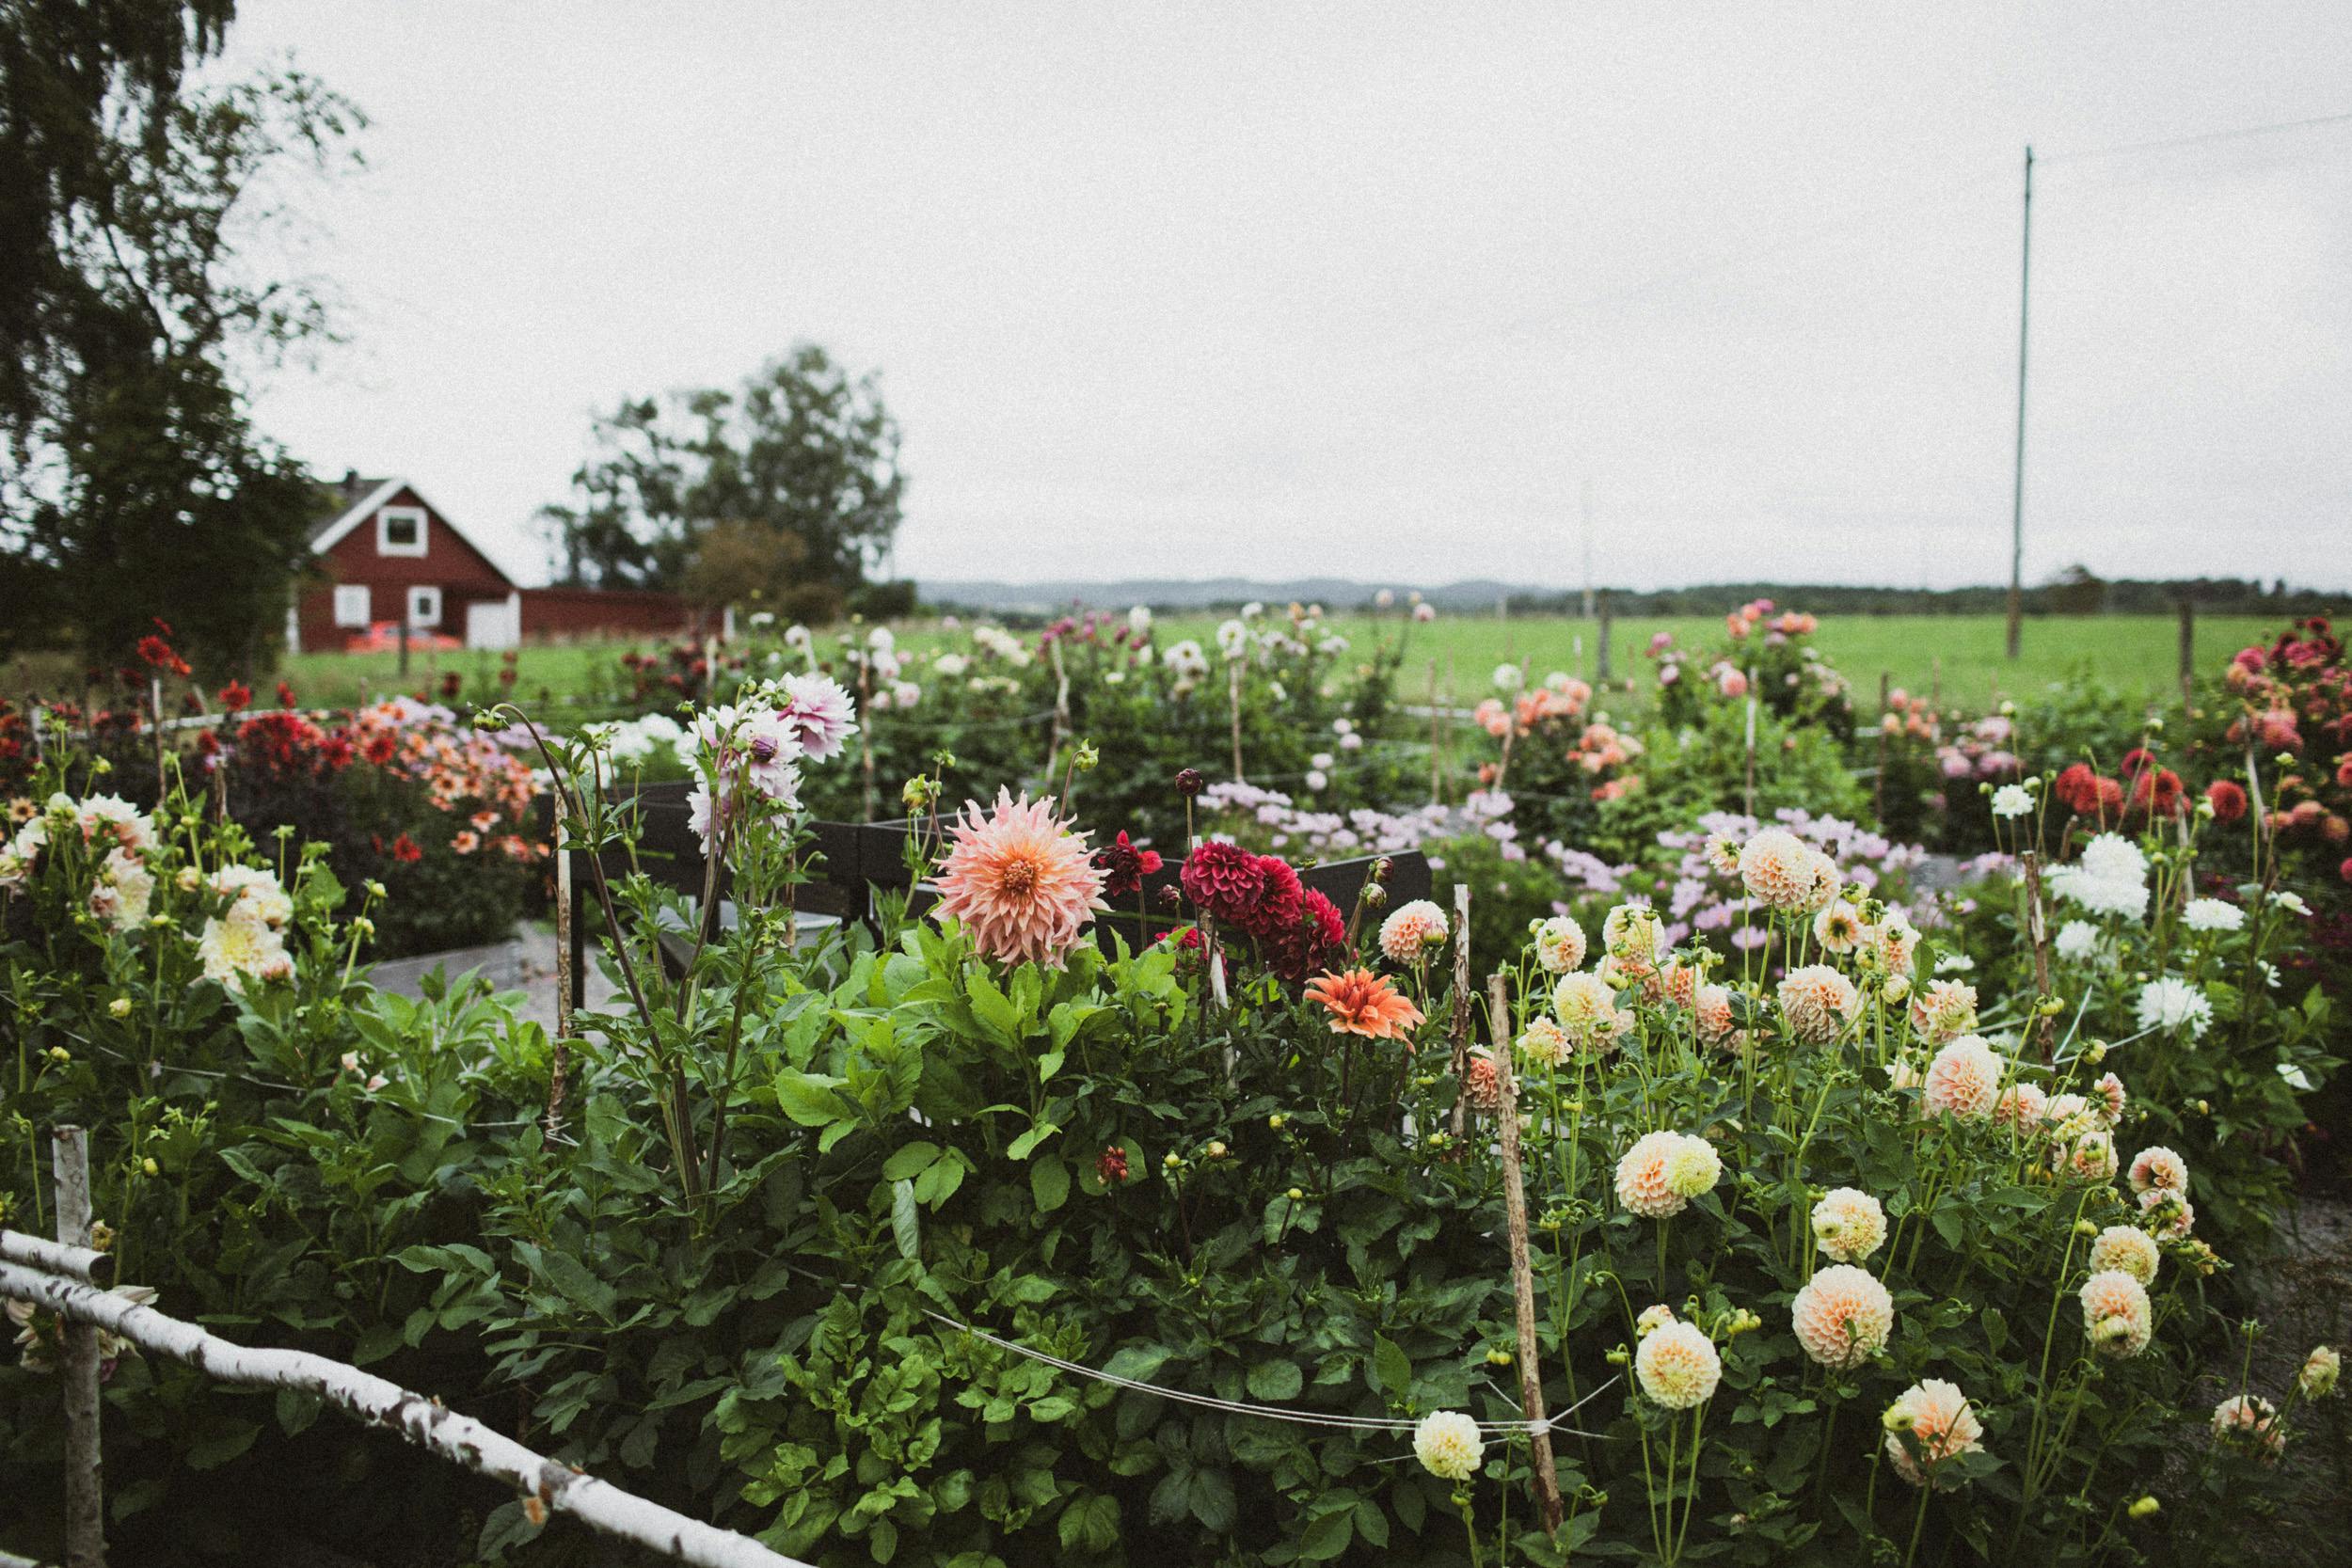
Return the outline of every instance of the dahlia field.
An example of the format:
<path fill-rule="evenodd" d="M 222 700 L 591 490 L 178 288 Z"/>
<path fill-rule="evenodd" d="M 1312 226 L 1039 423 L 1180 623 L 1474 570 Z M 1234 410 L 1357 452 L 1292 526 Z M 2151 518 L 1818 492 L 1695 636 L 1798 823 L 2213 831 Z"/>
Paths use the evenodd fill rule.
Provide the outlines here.
<path fill-rule="evenodd" d="M 2249 1291 L 2298 1193 L 2327 1180 L 2341 1051 L 2352 683 L 2329 628 L 2308 623 L 2238 654 L 2185 709 L 2056 693 L 1970 715 L 1862 701 L 1802 613 L 1760 603 L 1652 646 L 1629 690 L 1511 660 L 1468 711 L 1412 699 L 1421 618 L 1406 603 L 1359 638 L 1295 606 L 1170 639 L 1141 610 L 903 650 L 887 631 L 763 627 L 713 668 L 631 666 L 637 712 L 595 723 L 532 701 L 321 714 L 181 734 L 43 710 L 1 720 L 41 742 L 8 754 L 0 1213 L 11 1233 L 53 1235 L 52 1129 L 87 1128 L 110 1289 L 244 1345 L 298 1347 L 378 1372 L 604 1481 L 805 1563 L 1326 1562 L 2123 1563 L 2239 1560 L 2343 1439 L 2335 1349 L 2261 1357 Z M 192 1563 L 265 1537 L 310 1553 L 437 1563 L 636 1560 L 566 1514 L 335 1418 L 313 1395 L 230 1386 L 119 1337 L 102 1345 L 108 1530 L 122 1561 Z M 404 896 L 358 832 L 322 835 L 256 801 L 332 801 L 338 825 L 369 809 L 354 767 L 396 770 L 437 855 L 539 871 L 561 831 L 613 1000 L 545 1029 L 477 979 L 383 991 L 367 966 Z M 0 1550 L 53 1553 L 62 1534 L 61 1320 L 22 1300 L 0 1385 Z M 818 820 L 903 823 L 905 863 L 873 881 L 866 918 L 812 920 Z M 686 781 L 698 877 L 649 875 L 641 785 Z M 1398 891 L 1418 855 L 1431 896 Z"/>

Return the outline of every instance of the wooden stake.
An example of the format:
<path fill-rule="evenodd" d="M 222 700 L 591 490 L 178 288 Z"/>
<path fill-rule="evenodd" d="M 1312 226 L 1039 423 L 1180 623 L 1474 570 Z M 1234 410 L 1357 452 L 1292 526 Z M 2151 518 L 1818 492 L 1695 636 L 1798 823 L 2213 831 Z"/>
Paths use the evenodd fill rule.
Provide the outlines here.
<path fill-rule="evenodd" d="M 2028 907 L 2028 928 L 2034 962 L 2036 1012 L 2026 1032 L 2028 1046 L 2039 1037 L 2042 1058 L 2045 1065 L 2053 1059 L 2054 1033 L 2051 1018 L 2040 1008 L 2050 993 L 2048 944 L 2042 892 L 2042 874 L 2038 851 L 2027 848 L 2021 857 Z"/>
<path fill-rule="evenodd" d="M 1466 882 L 1456 882 L 1454 889 L 1454 1006 L 1451 1033 L 1452 1061 L 1457 1094 L 1451 1114 L 1450 1131 L 1456 1144 L 1455 1155 L 1465 1130 L 1467 1061 L 1473 1025 L 1475 1004 L 1470 983 L 1470 885 Z"/>
<path fill-rule="evenodd" d="M 66 1568 L 105 1568 L 101 1429 L 99 1330 L 88 1323 L 68 1321 L 63 1328 L 62 1389 L 66 1433 Z M 59 1126 L 53 1134 L 53 1167 L 58 1243 L 82 1250 L 91 1248 L 94 1211 L 89 1180 L 87 1133 L 77 1126 Z"/>
<path fill-rule="evenodd" d="M 1428 662 L 1428 703 L 1430 713 L 1430 741 L 1431 756 L 1430 800 L 1433 805 L 1440 802 L 1442 756 L 1440 744 L 1441 721 L 1438 689 L 1438 663 L 1433 656 Z"/>
<path fill-rule="evenodd" d="M 551 1055 L 549 1093 L 545 1117 L 546 1135 L 552 1141 L 560 1135 L 573 1024 L 575 985 L 573 881 L 568 838 L 561 799 L 555 801 L 553 845 L 556 873 L 555 901 L 557 962 L 556 980 L 556 1039 Z"/>
<path fill-rule="evenodd" d="M 1045 789 L 1050 792 L 1057 765 L 1058 751 L 1068 726 L 1068 679 L 1058 637 L 1047 640 L 1047 649 L 1057 678 L 1057 690 L 1049 736 L 1049 752 L 1044 770 Z"/>
<path fill-rule="evenodd" d="M 2193 601 L 2184 598 L 2179 605 L 2178 648 L 2179 678 L 2183 698 L 2185 721 L 2194 721 L 2196 661 L 2195 647 L 2195 607 Z"/>
<path fill-rule="evenodd" d="M 151 686 L 154 751 L 158 790 L 157 810 L 162 812 L 167 792 L 165 722 L 161 677 L 151 677 Z"/>
<path fill-rule="evenodd" d="M 1563 1522 L 1564 1509 L 1549 1430 L 1541 1425 L 1546 1419 L 1535 1324 L 1529 1229 L 1522 1174 L 1516 1075 L 1510 1046 L 1510 1016 L 1506 976 L 1500 972 L 1489 977 L 1489 1026 L 1501 1085 L 1500 1128 L 1507 1231 L 1515 1301 L 1517 1356 L 1522 1393 L 1523 1416 L 1531 1424 L 1531 1467 L 1538 1508 L 1547 1530 L 1557 1532 Z"/>
<path fill-rule="evenodd" d="M 1888 705 L 1891 692 L 1891 674 L 1883 671 L 1880 685 L 1880 721 L 1878 744 L 1878 768 L 1873 789 L 1874 812 L 1879 828 L 1883 831 L 1885 824 L 1884 788 L 1888 759 L 1888 738 L 1884 722 L 1889 711 Z"/>
<path fill-rule="evenodd" d="M 1245 782 L 1242 736 L 1241 682 L 1241 659 L 1229 660 L 1229 702 L 1233 781 L 1237 783 Z"/>

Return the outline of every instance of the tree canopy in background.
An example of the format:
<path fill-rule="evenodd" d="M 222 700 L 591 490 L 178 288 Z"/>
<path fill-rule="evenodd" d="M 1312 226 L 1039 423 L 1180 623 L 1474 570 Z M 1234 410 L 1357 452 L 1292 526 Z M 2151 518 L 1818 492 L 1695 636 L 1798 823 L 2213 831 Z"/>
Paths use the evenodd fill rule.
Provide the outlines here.
<path fill-rule="evenodd" d="M 677 590 L 704 604 L 766 608 L 802 619 L 822 619 L 837 611 L 886 555 L 900 518 L 904 477 L 898 465 L 899 435 L 871 374 L 853 378 L 816 344 L 801 343 L 731 390 L 697 389 L 623 403 L 592 423 L 593 454 L 574 477 L 579 504 L 545 507 L 562 579 L 572 584 Z"/>
<path fill-rule="evenodd" d="M 304 468 L 253 428 L 241 377 L 326 334 L 326 312 L 310 286 L 262 276 L 241 255 L 240 244 L 286 220 L 284 208 L 258 195 L 265 172 L 291 160 L 325 171 L 341 161 L 343 139 L 365 121 L 351 103 L 294 71 L 213 89 L 191 87 L 186 75 L 217 50 L 233 11 L 232 0 L 12 0 L 0 8 L 0 328 L 6 341 L 0 404 L 0 647 L 72 644 L 93 661 L 121 657 L 158 614 L 177 626 L 182 647 L 218 666 L 254 668 L 272 657 L 320 494 Z"/>

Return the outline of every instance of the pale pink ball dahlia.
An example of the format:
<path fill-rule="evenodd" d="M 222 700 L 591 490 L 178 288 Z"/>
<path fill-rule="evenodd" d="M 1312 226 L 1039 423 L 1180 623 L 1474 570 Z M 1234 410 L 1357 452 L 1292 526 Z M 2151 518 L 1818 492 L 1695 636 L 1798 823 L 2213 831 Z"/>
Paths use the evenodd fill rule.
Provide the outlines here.
<path fill-rule="evenodd" d="M 2138 1201 L 2143 1215 L 2161 1236 L 2173 1239 L 2186 1238 L 2193 1231 L 2195 1217 L 2193 1204 L 2177 1189 L 2153 1187 L 2139 1195 Z"/>
<path fill-rule="evenodd" d="M 1566 915 L 1555 915 L 1532 924 L 1533 942 L 1539 966 L 1547 973 L 1563 974 L 1581 968 L 1587 950 L 1586 936 L 1579 923 Z"/>
<path fill-rule="evenodd" d="M 1050 797 L 1032 802 L 1001 788 L 993 813 L 984 816 L 976 801 L 949 827 L 953 842 L 941 864 L 935 916 L 961 921 L 978 953 L 1009 963 L 1034 961 L 1057 970 L 1096 911 L 1108 909 L 1101 895 L 1105 873 L 1092 865 L 1085 833 L 1073 832 L 1056 816 Z"/>
<path fill-rule="evenodd" d="M 1837 1263 L 1857 1263 L 1874 1254 L 1884 1241 L 1888 1230 L 1883 1207 L 1874 1196 L 1855 1189 L 1843 1187 L 1830 1190 L 1810 1212 L 1815 1240 L 1820 1250 Z"/>
<path fill-rule="evenodd" d="M 2108 1071 L 2094 1085 L 2091 1093 L 2092 1100 L 2104 1108 L 2105 1116 L 2111 1127 L 2121 1121 L 2128 1101 L 2126 1089 L 2119 1076 L 2114 1071 Z"/>
<path fill-rule="evenodd" d="M 1517 1048 L 1525 1061 L 1546 1067 L 1557 1067 L 1572 1054 L 1573 1046 L 1566 1034 L 1553 1019 L 1539 1016 L 1532 1021 L 1517 1040 Z"/>
<path fill-rule="evenodd" d="M 2119 1268 L 2093 1273 L 2079 1291 L 2086 1333 L 2097 1354 L 2113 1358 L 2136 1356 L 2148 1347 L 2153 1324 L 2152 1305 L 2143 1283 Z"/>
<path fill-rule="evenodd" d="M 1670 1409 L 1688 1409 L 1708 1401 L 1720 1384 L 1722 1366 L 1718 1351 L 1707 1335 L 1692 1323 L 1677 1321 L 1661 1325 L 1642 1338 L 1635 1359 L 1635 1371 L 1643 1390 L 1654 1402 Z"/>
<path fill-rule="evenodd" d="M 1413 900 L 1391 912 L 1381 925 L 1378 941 L 1381 951 L 1391 962 L 1401 966 L 1412 966 L 1424 962 L 1431 950 L 1443 944 L 1450 931 L 1446 918 L 1436 904 L 1427 900 Z"/>
<path fill-rule="evenodd" d="M 1706 984 L 1696 988 L 1692 1000 L 1692 1010 L 1695 1016 L 1697 1036 L 1701 1042 L 1709 1045 L 1720 1045 L 1731 1037 L 1736 1024 L 1730 990 L 1721 984 Z"/>
<path fill-rule="evenodd" d="M 2003 1090 L 1995 1109 L 1995 1120 L 2013 1132 L 2022 1133 L 2038 1132 L 2046 1115 L 2047 1097 L 2039 1086 L 2026 1083 L 2017 1083 Z"/>
<path fill-rule="evenodd" d="M 2113 1178 L 2119 1167 L 2112 1136 L 2102 1128 L 2082 1133 L 2061 1151 L 2061 1173 L 2071 1179 L 2088 1183 L 2102 1183 Z"/>
<path fill-rule="evenodd" d="M 2160 1261 L 2160 1250 L 2153 1238 L 2137 1228 L 2125 1226 L 2111 1226 L 2103 1229 L 2093 1242 L 2090 1255 L 2090 1265 L 2094 1272 L 2115 1271 L 2124 1273 L 2144 1285 L 2153 1283 Z"/>
<path fill-rule="evenodd" d="M 1597 973 L 1573 972 L 1563 976 L 1552 990 L 1552 1006 L 1555 1018 L 1576 1052 L 1588 1055 L 1613 1050 L 1619 1037 L 1633 1027 L 1633 1016 L 1616 1006 L 1616 993 Z"/>
<path fill-rule="evenodd" d="M 1674 1190 L 1668 1169 L 1684 1144 L 1681 1133 L 1661 1130 L 1642 1136 L 1621 1159 L 1616 1165 L 1615 1185 L 1620 1203 L 1631 1213 L 1647 1218 L 1664 1218 L 1678 1213 L 1686 1207 L 1688 1199 Z"/>
<path fill-rule="evenodd" d="M 1818 853 L 1791 832 L 1782 828 L 1768 828 L 1754 835 L 1740 851 L 1736 866 L 1747 892 L 1770 909 L 1785 912 L 1803 911 L 1812 899 L 1816 884 Z"/>
<path fill-rule="evenodd" d="M 1980 1037 L 1967 1034 L 1946 1044 L 1931 1062 L 1922 1084 L 1922 1115 L 1979 1120 L 1992 1115 L 1998 1101 L 2005 1063 L 1999 1054 Z"/>
<path fill-rule="evenodd" d="M 1501 1108 L 1502 1094 L 1502 1074 L 1497 1058 L 1484 1047 L 1473 1047 L 1466 1055 L 1461 1085 L 1462 1095 L 1470 1109 L 1477 1113 L 1491 1115 Z"/>
<path fill-rule="evenodd" d="M 1814 964 L 1792 971 L 1779 983 L 1777 995 L 1792 1037 L 1806 1044 L 1834 1043 L 1857 1016 L 1861 997 L 1851 981 L 1834 968 Z"/>
<path fill-rule="evenodd" d="M 1977 1027 L 1977 992 L 1972 986 L 1954 980 L 1934 980 L 1913 999 L 1911 1013 L 1914 1029 L 1929 1043 L 1942 1043 L 1971 1032 Z"/>
<path fill-rule="evenodd" d="M 2261 1395 L 2240 1394 L 2224 1400 L 2215 1406 L 2211 1426 L 2217 1442 L 2251 1451 L 2265 1464 L 2275 1462 L 2284 1449 L 2285 1433 L 2275 1406 Z"/>
<path fill-rule="evenodd" d="M 1959 1485 L 1961 1477 L 1945 1473 L 1945 1463 L 1963 1453 L 1982 1451 L 1982 1429 L 1966 1397 L 1953 1383 L 1928 1378 L 1908 1388 L 1886 1412 L 1885 1452 L 1897 1471 L 1914 1486 L 1931 1485 L 1940 1491 Z"/>
<path fill-rule="evenodd" d="M 1850 1368 L 1866 1361 L 1883 1349 L 1893 1325 L 1893 1303 L 1888 1289 L 1866 1271 L 1849 1264 L 1837 1264 L 1820 1270 L 1797 1294 L 1791 1305 L 1792 1324 L 1803 1348 L 1818 1362 L 1833 1368 Z"/>
<path fill-rule="evenodd" d="M 2185 1161 L 2178 1153 L 2163 1146 L 2152 1146 L 2136 1155 L 2129 1168 L 2128 1180 L 2135 1194 L 2144 1195 L 2152 1191 L 2176 1192 L 2185 1196 L 2189 1187 L 2189 1174 Z"/>

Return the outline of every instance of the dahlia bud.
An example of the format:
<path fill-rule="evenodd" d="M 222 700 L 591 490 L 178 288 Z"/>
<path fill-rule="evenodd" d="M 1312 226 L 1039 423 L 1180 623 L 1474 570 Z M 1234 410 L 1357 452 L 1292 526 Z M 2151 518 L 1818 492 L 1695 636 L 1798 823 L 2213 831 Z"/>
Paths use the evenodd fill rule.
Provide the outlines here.
<path fill-rule="evenodd" d="M 1513 1353 L 1506 1349 L 1498 1348 L 1487 1353 L 1486 1360 L 1493 1366 L 1510 1366 L 1515 1358 Z"/>
<path fill-rule="evenodd" d="M 175 886 L 183 893 L 194 893 L 201 883 L 200 874 L 193 867 L 183 867 L 174 878 Z"/>
<path fill-rule="evenodd" d="M 72 1059 L 71 1054 L 64 1047 L 52 1047 L 47 1054 L 52 1062 L 61 1065 L 68 1064 Z"/>
<path fill-rule="evenodd" d="M 90 767 L 92 773 L 99 775 L 110 774 L 113 769 L 110 762 L 104 756 L 100 756 L 92 760 Z"/>
<path fill-rule="evenodd" d="M 2127 1511 L 2132 1519 L 2147 1519 L 2160 1512 L 2161 1504 L 2158 1498 L 2152 1495 L 2145 1495 L 2131 1503 Z"/>
<path fill-rule="evenodd" d="M 935 782 L 926 775 L 916 775 L 906 780 L 902 787 L 902 801 L 912 811 L 920 812 L 928 809 L 938 795 Z"/>
<path fill-rule="evenodd" d="M 1171 1150 L 1164 1158 L 1164 1167 L 1171 1171 L 1180 1168 L 1183 1164 L 1181 1155 Z"/>
<path fill-rule="evenodd" d="M 116 1232 L 112 1227 L 103 1221 L 94 1221 L 89 1228 L 89 1245 L 94 1251 L 110 1252 L 116 1240 Z"/>
<path fill-rule="evenodd" d="M 1301 1201 L 1306 1197 L 1303 1189 L 1295 1186 L 1287 1189 L 1286 1196 L 1289 1200 L 1295 1203 Z"/>
<path fill-rule="evenodd" d="M 2079 1236 L 2091 1237 L 2098 1234 L 2099 1228 L 2095 1222 L 2088 1219 L 2079 1219 L 2074 1226 L 2074 1233 Z"/>
<path fill-rule="evenodd" d="M 1221 1141 L 1212 1141 L 1206 1147 L 1205 1152 L 1208 1158 L 1214 1160 L 1222 1160 L 1228 1152 L 1227 1146 Z"/>
<path fill-rule="evenodd" d="M 1099 764 L 1100 756 L 1099 750 L 1091 741 L 1082 740 L 1078 744 L 1073 754 L 1073 765 L 1077 771 L 1090 771 Z"/>
<path fill-rule="evenodd" d="M 129 1017 L 133 1008 L 131 999 L 126 996 L 119 996 L 110 1003 L 108 1010 L 112 1017 L 119 1020 Z"/>
<path fill-rule="evenodd" d="M 1183 895 L 1179 885 L 1173 882 L 1165 884 L 1160 888 L 1157 895 L 1161 906 L 1165 909 L 1172 911 L 1181 907 Z"/>
<path fill-rule="evenodd" d="M 1375 862 L 1372 871 L 1372 877 L 1375 882 L 1384 884 L 1388 881 L 1392 872 L 1392 861 L 1384 855 Z"/>
<path fill-rule="evenodd" d="M 141 1160 L 141 1169 L 143 1174 L 151 1178 L 158 1176 L 160 1172 L 159 1164 L 151 1156 Z"/>
<path fill-rule="evenodd" d="M 1907 1400 L 1899 1398 L 1888 1405 L 1883 1416 L 1882 1423 L 1884 1430 L 1890 1433 L 1899 1433 L 1913 1430 L 1915 1418 Z"/>
<path fill-rule="evenodd" d="M 1387 901 L 1387 892 L 1377 881 L 1367 883 L 1361 895 L 1362 900 L 1367 906 L 1375 909 L 1384 905 Z"/>
<path fill-rule="evenodd" d="M 1267 1119 L 1267 1125 L 1270 1130 L 1279 1132 L 1286 1123 L 1286 1117 L 1282 1114 L 1277 1113 L 1270 1116 Z"/>
<path fill-rule="evenodd" d="M 1205 785 L 1202 775 L 1197 768 L 1186 768 L 1180 770 L 1175 777 L 1175 785 L 1180 796 L 1188 799 L 1198 796 Z"/>
<path fill-rule="evenodd" d="M 1605 1359 L 1608 1364 L 1620 1367 L 1628 1365 L 1630 1360 L 1630 1354 L 1623 1344 L 1606 1353 Z"/>

